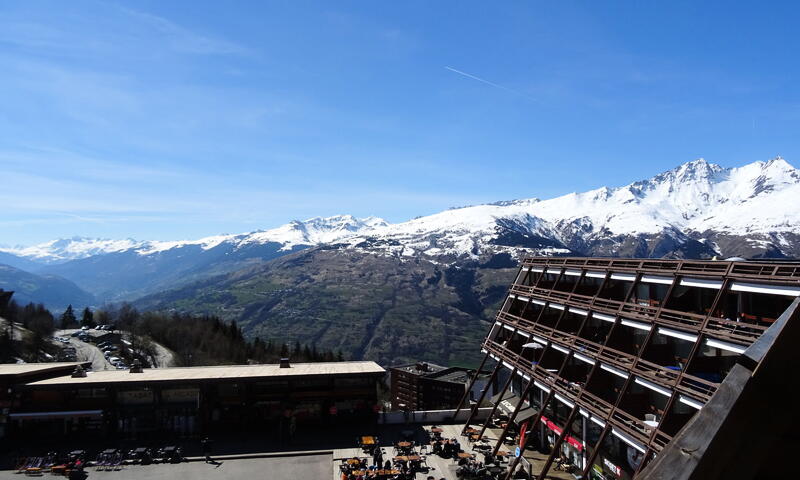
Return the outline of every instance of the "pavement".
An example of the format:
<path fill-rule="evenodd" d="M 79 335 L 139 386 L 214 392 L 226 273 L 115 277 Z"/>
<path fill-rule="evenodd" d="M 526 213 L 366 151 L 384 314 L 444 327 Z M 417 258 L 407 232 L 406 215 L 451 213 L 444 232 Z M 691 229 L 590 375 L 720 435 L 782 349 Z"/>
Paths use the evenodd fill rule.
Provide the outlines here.
<path fill-rule="evenodd" d="M 177 480 L 198 478 L 257 478 L 303 480 L 340 480 L 340 467 L 343 459 L 366 456 L 357 445 L 358 437 L 364 435 L 377 436 L 386 460 L 395 456 L 394 443 L 410 437 L 418 445 L 425 445 L 426 464 L 431 468 L 428 473 L 418 473 L 415 480 L 425 480 L 429 474 L 437 479 L 459 480 L 456 475 L 457 461 L 431 454 L 428 445 L 430 425 L 411 424 L 389 425 L 351 425 L 321 425 L 299 428 L 293 441 L 282 441 L 272 432 L 245 435 L 235 432 L 226 435 L 218 434 L 213 437 L 213 458 L 222 465 L 208 465 L 202 461 L 199 440 L 191 438 L 176 442 L 192 461 L 176 465 L 168 464 L 143 466 L 137 465 L 127 466 L 118 471 L 107 472 L 89 468 L 89 479 L 104 476 L 126 479 L 164 479 Z M 122 442 L 97 441 L 96 445 L 81 441 L 79 446 L 89 452 L 88 458 L 92 459 L 104 448 L 112 447 L 130 449 L 139 446 L 157 447 L 164 445 L 155 438 L 151 441 L 133 440 Z M 52 439 L 35 445 L 17 449 L 13 455 L 40 455 L 49 450 L 63 451 L 78 447 L 70 442 L 64 445 L 50 444 L 59 440 Z M 457 438 L 463 450 L 474 454 L 479 461 L 483 461 L 483 454 L 473 449 L 473 444 L 460 433 L 463 425 L 441 425 L 443 438 Z M 534 474 L 540 471 L 547 457 L 539 452 L 528 450 L 524 454 L 527 464 L 531 465 Z M 573 475 L 551 469 L 546 479 L 575 480 Z M 497 429 L 487 429 L 483 439 L 490 445 L 494 445 L 501 432 Z M 0 471 L 0 480 L 19 478 L 11 471 Z M 513 446 L 504 445 L 501 449 L 513 453 Z M 0 462 L 0 468 L 13 462 Z M 500 464 L 507 468 L 507 460 Z"/>
<path fill-rule="evenodd" d="M 85 470 L 88 480 L 99 478 L 112 478 L 116 480 L 153 480 L 242 479 L 311 480 L 328 478 L 331 461 L 331 453 L 291 456 L 244 458 L 233 459 L 219 458 L 210 464 L 200 461 L 194 461 L 175 464 L 128 465 L 112 471 L 99 470 L 95 467 L 90 467 Z M 0 480 L 20 479 L 20 475 L 12 471 L 0 471 Z"/>
<path fill-rule="evenodd" d="M 431 425 L 401 425 L 396 427 L 394 432 L 384 432 L 379 437 L 379 443 L 384 453 L 384 459 L 391 459 L 395 454 L 394 443 L 404 438 L 401 433 L 414 433 L 411 437 L 417 445 L 425 445 L 425 450 L 421 452 L 431 470 L 427 473 L 416 473 L 416 480 L 424 480 L 430 475 L 436 479 L 455 480 L 460 480 L 456 474 L 458 465 L 456 460 L 431 454 L 427 444 Z M 481 451 L 473 449 L 474 444 L 465 436 L 460 434 L 464 425 L 456 424 L 454 425 L 439 425 L 443 430 L 442 437 L 446 439 L 458 439 L 461 449 L 474 455 L 478 461 L 483 461 L 484 455 Z M 354 447 L 333 449 L 332 478 L 336 480 L 341 480 L 339 467 L 344 459 L 356 457 L 362 458 L 366 456 L 360 448 Z M 524 471 L 535 474 L 541 471 L 548 456 L 532 450 L 526 450 L 523 455 L 526 461 L 520 463 Z M 498 429 L 488 428 L 484 434 L 482 443 L 494 446 L 502 431 Z M 546 476 L 541 479 L 560 480 L 575 480 L 575 476 L 565 472 L 555 471 L 552 467 Z M 499 478 L 503 479 L 509 465 L 513 460 L 513 446 L 503 445 L 500 450 L 508 452 L 509 456 L 500 463 L 504 473 Z M 471 425 L 479 429 L 482 425 Z M 409 432 L 398 431 L 397 427 Z M 420 452 L 419 446 L 416 451 Z"/>

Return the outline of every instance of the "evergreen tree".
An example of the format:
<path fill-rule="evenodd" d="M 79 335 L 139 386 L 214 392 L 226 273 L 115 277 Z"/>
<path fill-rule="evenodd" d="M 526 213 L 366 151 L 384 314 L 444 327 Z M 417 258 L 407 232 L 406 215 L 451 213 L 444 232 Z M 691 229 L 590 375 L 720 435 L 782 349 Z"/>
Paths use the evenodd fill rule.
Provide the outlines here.
<path fill-rule="evenodd" d="M 98 325 L 107 325 L 112 323 L 112 318 L 109 312 L 105 310 L 96 310 L 93 315 L 93 321 Z"/>
<path fill-rule="evenodd" d="M 65 329 L 74 327 L 78 323 L 72 306 L 70 303 L 67 308 L 62 314 L 60 319 L 61 329 Z"/>
<path fill-rule="evenodd" d="M 93 313 L 88 306 L 83 310 L 81 322 L 81 326 L 94 327 L 96 326 Z"/>

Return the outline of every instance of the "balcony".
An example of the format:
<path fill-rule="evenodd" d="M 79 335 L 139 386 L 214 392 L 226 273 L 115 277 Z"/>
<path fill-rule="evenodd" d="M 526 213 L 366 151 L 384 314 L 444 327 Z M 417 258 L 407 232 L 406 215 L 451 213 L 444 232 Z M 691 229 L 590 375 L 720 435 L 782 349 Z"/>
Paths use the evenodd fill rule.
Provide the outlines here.
<path fill-rule="evenodd" d="M 645 445 L 649 445 L 658 453 L 672 438 L 665 433 L 655 430 L 623 411 L 616 409 L 613 405 L 582 388 L 576 386 L 552 372 L 547 371 L 538 366 L 521 361 L 519 355 L 502 346 L 486 340 L 483 347 L 490 353 L 515 365 L 519 371 L 542 384 L 570 402 L 589 412 L 593 416 L 612 425 L 616 429 L 625 433 Z M 648 436 L 645 430 L 651 432 Z"/>
<path fill-rule="evenodd" d="M 754 342 L 768 327 L 760 325 L 747 324 L 713 317 L 709 317 L 705 328 L 702 328 L 707 316 L 702 315 L 646 305 L 642 305 L 560 292 L 513 284 L 510 290 L 512 294 L 527 296 L 540 300 L 554 302 L 582 309 L 590 309 L 597 312 L 615 316 L 621 315 L 634 320 L 640 320 L 659 325 L 678 328 L 691 331 L 701 331 L 717 338 L 726 339 L 748 346 Z"/>
<path fill-rule="evenodd" d="M 509 314 L 500 312 L 497 317 L 499 321 L 518 326 L 525 331 L 543 338 L 555 344 L 591 358 L 621 369 L 627 372 L 631 372 L 668 388 L 677 390 L 699 400 L 708 401 L 716 390 L 718 385 L 701 378 L 662 366 L 624 352 L 592 342 L 577 336 L 564 333 L 542 325 L 536 325 L 531 322 Z"/>

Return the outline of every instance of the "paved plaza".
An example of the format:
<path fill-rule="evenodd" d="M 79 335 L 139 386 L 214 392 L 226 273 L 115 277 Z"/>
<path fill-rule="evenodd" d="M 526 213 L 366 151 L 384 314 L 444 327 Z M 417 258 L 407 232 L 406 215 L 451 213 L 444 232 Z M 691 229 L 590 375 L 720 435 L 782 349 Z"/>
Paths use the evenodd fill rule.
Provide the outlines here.
<path fill-rule="evenodd" d="M 293 480 L 308 479 L 328 479 L 332 458 L 330 454 L 256 458 L 221 459 L 212 464 L 207 464 L 202 461 L 194 461 L 177 464 L 131 465 L 112 471 L 100 471 L 90 466 L 86 471 L 88 475 L 87 480 L 105 479 L 110 480 L 202 480 L 258 479 Z M 9 471 L 0 471 L 0 480 L 19 479 L 28 477 Z M 44 475 L 50 478 L 65 478 L 63 477 L 54 477 L 49 474 Z"/>
<path fill-rule="evenodd" d="M 238 442 L 231 438 L 218 438 L 215 444 L 213 457 L 217 464 L 207 464 L 198 456 L 197 446 L 188 441 L 183 447 L 191 461 L 178 464 L 128 465 L 117 470 L 105 471 L 92 467 L 87 468 L 88 479 L 130 480 L 235 479 L 248 479 L 263 478 L 273 480 L 341 480 L 340 466 L 345 459 L 366 456 L 357 445 L 358 435 L 377 435 L 385 459 L 391 459 L 395 454 L 394 446 L 396 442 L 408 438 L 420 446 L 425 445 L 426 462 L 430 469 L 429 473 L 418 473 L 415 480 L 425 480 L 429 474 L 437 479 L 457 480 L 456 471 L 458 465 L 455 460 L 431 454 L 428 444 L 430 425 L 409 424 L 405 425 L 380 425 L 363 428 L 354 425 L 349 428 L 317 430 L 315 435 L 311 432 L 291 445 L 290 450 L 270 442 L 268 437 L 254 438 L 240 438 Z M 473 444 L 460 433 L 463 425 L 441 425 L 443 438 L 457 438 L 463 450 L 474 455 L 480 461 L 484 460 L 483 454 L 473 448 Z M 525 451 L 526 467 L 530 463 L 534 474 L 540 470 L 547 456 L 533 451 Z M 501 431 L 494 429 L 487 429 L 484 435 L 484 441 L 493 447 Z M 547 476 L 548 479 L 574 480 L 574 476 L 551 469 Z M 26 477 L 9 470 L 0 470 L 0 480 L 25 478 Z M 500 449 L 513 453 L 513 446 L 505 445 Z M 500 464 L 506 468 L 513 456 Z"/>

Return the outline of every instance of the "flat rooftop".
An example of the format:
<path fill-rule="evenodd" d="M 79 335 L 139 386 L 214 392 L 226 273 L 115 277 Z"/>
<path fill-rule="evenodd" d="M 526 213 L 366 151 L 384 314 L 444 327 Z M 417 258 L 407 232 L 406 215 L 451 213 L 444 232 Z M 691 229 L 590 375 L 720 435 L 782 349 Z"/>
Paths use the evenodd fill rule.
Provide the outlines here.
<path fill-rule="evenodd" d="M 426 362 L 418 362 L 420 363 L 409 364 L 389 367 L 390 368 L 421 376 L 426 376 L 447 370 L 450 367 L 446 367 L 432 363 Z M 425 369 L 420 369 L 419 366 L 424 366 Z"/>
<path fill-rule="evenodd" d="M 114 370 L 89 372 L 86 377 L 73 378 L 69 375 L 31 382 L 26 385 L 33 386 L 78 385 L 139 382 L 200 381 L 228 379 L 265 378 L 326 375 L 382 374 L 386 371 L 373 361 L 352 361 L 346 362 L 294 363 L 288 368 L 282 368 L 277 364 L 192 367 L 145 369 L 140 373 L 131 373 L 127 370 Z"/>
<path fill-rule="evenodd" d="M 71 373 L 74 368 L 79 365 L 84 365 L 88 362 L 50 362 L 48 363 L 33 363 L 11 364 L 0 364 L 0 377 L 10 376 L 8 377 L 32 375 L 60 370 L 66 370 Z"/>

